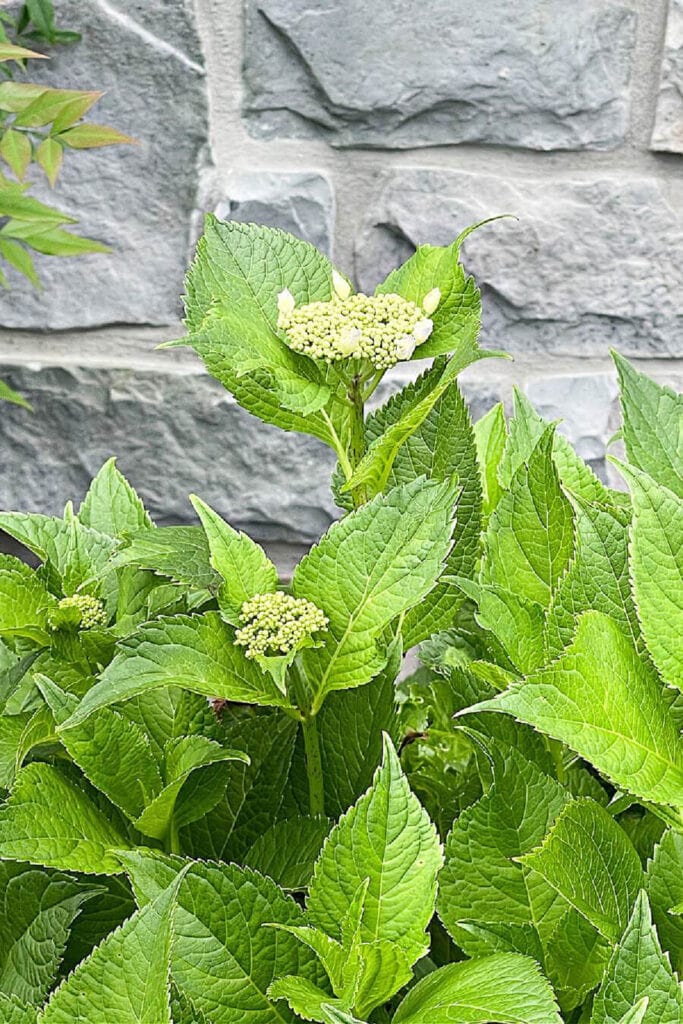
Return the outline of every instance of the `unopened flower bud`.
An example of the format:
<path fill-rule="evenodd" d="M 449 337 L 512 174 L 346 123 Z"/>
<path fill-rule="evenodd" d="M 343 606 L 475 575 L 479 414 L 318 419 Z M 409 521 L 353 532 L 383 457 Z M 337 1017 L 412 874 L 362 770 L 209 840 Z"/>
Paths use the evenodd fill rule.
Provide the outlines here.
<path fill-rule="evenodd" d="M 425 296 L 422 302 L 422 308 L 428 316 L 435 312 L 441 300 L 441 294 L 440 289 L 437 287 L 429 291 Z"/>
<path fill-rule="evenodd" d="M 361 330 L 356 327 L 344 327 L 341 332 L 337 348 L 340 354 L 347 357 L 355 356 L 360 354 L 360 347 L 359 343 L 362 336 Z"/>
<path fill-rule="evenodd" d="M 277 301 L 278 311 L 282 314 L 286 316 L 290 315 L 294 311 L 296 304 L 293 296 L 289 289 L 286 288 L 278 294 Z"/>
<path fill-rule="evenodd" d="M 312 634 L 327 630 L 328 620 L 324 613 L 313 603 L 303 598 L 297 598 L 283 592 L 277 591 L 254 596 L 242 605 L 240 613 L 241 626 L 235 633 L 235 643 L 246 648 L 245 655 L 249 658 L 285 656 L 311 643 Z"/>
<path fill-rule="evenodd" d="M 347 299 L 351 293 L 351 287 L 347 280 L 337 271 L 333 269 L 332 276 L 332 282 L 334 291 L 339 298 L 343 300 Z"/>
<path fill-rule="evenodd" d="M 432 332 L 433 328 L 433 323 L 431 319 L 425 318 L 416 323 L 412 333 L 418 346 L 428 339 Z"/>

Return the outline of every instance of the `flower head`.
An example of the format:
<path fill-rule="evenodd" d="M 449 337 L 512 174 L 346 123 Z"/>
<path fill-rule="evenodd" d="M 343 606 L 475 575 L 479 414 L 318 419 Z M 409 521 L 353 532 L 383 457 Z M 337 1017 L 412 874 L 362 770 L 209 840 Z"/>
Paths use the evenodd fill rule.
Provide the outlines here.
<path fill-rule="evenodd" d="M 424 316 L 424 309 L 413 302 L 393 293 L 368 296 L 362 293 L 351 294 L 348 282 L 335 272 L 333 279 L 334 294 L 330 301 L 294 306 L 280 295 L 278 305 L 280 311 L 278 325 L 286 334 L 289 347 L 310 357 L 332 362 L 348 358 L 366 358 L 378 369 L 387 369 L 399 361 L 411 357 L 416 346 L 425 341 L 432 329 L 432 321 Z"/>
<path fill-rule="evenodd" d="M 96 598 L 85 594 L 77 594 L 63 598 L 59 601 L 50 618 L 51 625 L 55 629 L 66 626 L 80 630 L 88 630 L 98 626 L 105 626 L 107 619 L 103 603 Z"/>
<path fill-rule="evenodd" d="M 241 627 L 236 631 L 235 642 L 246 648 L 245 653 L 248 658 L 271 657 L 280 657 L 295 651 L 310 641 L 312 634 L 327 629 L 328 619 L 316 605 L 306 599 L 298 598 L 280 591 L 257 595 L 243 604 L 240 613 Z"/>

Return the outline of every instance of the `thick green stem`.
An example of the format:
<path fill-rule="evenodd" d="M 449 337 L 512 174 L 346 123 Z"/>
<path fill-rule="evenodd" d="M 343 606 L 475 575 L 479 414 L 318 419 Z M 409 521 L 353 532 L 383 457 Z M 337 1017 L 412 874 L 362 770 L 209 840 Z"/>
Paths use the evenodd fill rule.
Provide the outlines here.
<path fill-rule="evenodd" d="M 364 399 L 360 380 L 355 380 L 350 390 L 349 397 L 353 407 L 351 422 L 350 440 L 351 440 L 349 455 L 351 464 L 354 471 L 366 452 L 364 414 Z M 352 498 L 356 509 L 368 501 L 367 489 L 365 485 L 360 485 L 352 490 Z"/>
<path fill-rule="evenodd" d="M 170 854 L 180 855 L 181 851 L 180 845 L 179 830 L 176 821 L 175 816 L 172 816 L 171 823 L 166 838 L 166 852 Z"/>
<path fill-rule="evenodd" d="M 316 717 L 309 715 L 302 718 L 302 724 L 307 772 L 309 787 L 309 798 L 310 812 L 312 816 L 325 815 L 324 789 L 322 765 Z"/>

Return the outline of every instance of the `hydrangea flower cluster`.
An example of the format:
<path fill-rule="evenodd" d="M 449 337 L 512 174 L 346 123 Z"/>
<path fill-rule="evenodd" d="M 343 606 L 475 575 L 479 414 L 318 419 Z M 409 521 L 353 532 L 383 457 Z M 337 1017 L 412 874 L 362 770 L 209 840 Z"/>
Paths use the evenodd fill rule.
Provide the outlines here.
<path fill-rule="evenodd" d="M 86 630 L 106 625 L 107 618 L 102 602 L 96 598 L 85 594 L 75 594 L 75 595 L 63 598 L 57 603 L 56 623 L 70 621 L 80 630 Z"/>
<path fill-rule="evenodd" d="M 297 598 L 283 592 L 277 591 L 258 595 L 243 603 L 240 614 L 243 626 L 236 631 L 236 644 L 246 647 L 245 655 L 250 658 L 283 656 L 297 649 L 316 632 L 326 630 L 329 620 L 314 603 L 302 598 Z"/>
<path fill-rule="evenodd" d="M 350 358 L 366 358 L 379 370 L 385 370 L 402 360 L 410 359 L 416 347 L 426 341 L 433 329 L 433 323 L 427 314 L 434 312 L 441 298 L 439 289 L 434 289 L 425 296 L 421 306 L 394 293 L 368 296 L 362 293 L 352 294 L 349 283 L 335 271 L 333 275 L 333 296 L 331 300 L 297 306 L 291 293 L 286 289 L 278 295 L 278 326 L 286 333 L 289 346 L 295 351 L 329 362 Z"/>

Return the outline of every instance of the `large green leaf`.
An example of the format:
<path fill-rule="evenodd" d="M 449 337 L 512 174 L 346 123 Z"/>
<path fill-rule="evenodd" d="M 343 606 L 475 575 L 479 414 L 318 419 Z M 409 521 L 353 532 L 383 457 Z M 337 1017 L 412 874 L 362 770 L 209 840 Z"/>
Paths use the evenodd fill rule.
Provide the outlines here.
<path fill-rule="evenodd" d="M 555 593 L 548 617 L 546 641 L 551 655 L 557 655 L 570 642 L 576 627 L 576 617 L 582 612 L 592 609 L 608 614 L 628 632 L 636 645 L 640 644 L 640 632 L 631 590 L 628 545 L 628 516 L 614 508 L 573 498 L 576 521 L 577 544 L 575 557 Z"/>
<path fill-rule="evenodd" d="M 234 644 L 232 632 L 217 613 L 209 612 L 202 616 L 179 616 L 162 618 L 147 624 L 119 645 L 119 652 L 103 673 L 100 680 L 86 695 L 74 714 L 64 726 L 72 727 L 83 721 L 96 710 L 141 694 L 157 687 L 176 685 L 206 696 L 240 702 L 278 706 L 286 703 L 286 699 L 271 680 Z"/>
<path fill-rule="evenodd" d="M 291 351 L 279 337 L 277 298 L 282 289 L 288 289 L 298 304 L 330 299 L 332 292 L 332 264 L 313 246 L 279 230 L 237 222 L 223 223 L 209 215 L 186 281 L 187 324 L 190 332 L 188 343 L 198 352 L 208 369 L 248 411 L 281 428 L 310 433 L 329 443 L 331 436 L 325 419 L 316 411 L 330 394 L 314 362 Z"/>
<path fill-rule="evenodd" d="M 485 552 L 480 581 L 485 584 L 497 584 L 547 608 L 553 593 L 573 554 L 573 519 L 571 506 L 561 489 L 552 457 L 554 428 L 547 428 L 526 461 L 517 470 L 506 493 L 502 496 L 489 520 L 485 536 Z"/>
<path fill-rule="evenodd" d="M 634 591 L 638 614 L 647 646 L 664 679 L 670 684 L 683 690 L 683 499 L 642 472 L 619 463 L 620 470 L 627 480 L 631 490 L 634 512 L 631 534 L 631 556 Z"/>
<path fill-rule="evenodd" d="M 634 467 L 649 475 L 653 480 L 671 490 L 679 499 L 683 499 L 683 395 L 677 394 L 668 387 L 659 385 L 643 374 L 635 370 L 631 364 L 617 353 L 612 352 L 619 376 L 623 422 L 622 434 L 629 462 Z"/>
<path fill-rule="evenodd" d="M 430 973 L 409 991 L 399 1006 L 393 1019 L 394 1024 L 489 1024 L 561 1024 L 561 1019 L 551 987 L 541 974 L 538 965 L 529 958 L 513 954 L 497 954 L 491 956 L 448 965 Z"/>
<path fill-rule="evenodd" d="M 56 604 L 56 600 L 48 591 L 45 585 L 32 569 L 18 559 L 7 555 L 0 555 L 0 635 L 8 637 L 24 637 L 42 645 L 49 644 L 48 611 Z"/>
<path fill-rule="evenodd" d="M 660 942 L 670 956 L 674 969 L 680 973 L 683 969 L 683 919 L 677 914 L 670 914 L 669 910 L 683 905 L 683 834 L 672 829 L 668 829 L 655 846 L 652 856 L 647 865 L 646 878 L 646 886 Z"/>
<path fill-rule="evenodd" d="M 226 620 L 234 625 L 239 623 L 241 606 L 246 601 L 258 594 L 271 592 L 276 589 L 278 581 L 277 569 L 267 557 L 261 547 L 244 533 L 236 531 L 205 503 L 192 495 L 191 500 L 206 534 L 210 552 L 210 561 L 213 568 L 222 578 L 218 593 L 219 605 Z"/>
<path fill-rule="evenodd" d="M 266 831 L 260 835 L 246 854 L 245 865 L 273 879 L 281 887 L 288 890 L 302 890 L 308 886 L 321 848 L 330 831 L 331 823 L 328 818 L 299 816 L 276 822 Z"/>
<path fill-rule="evenodd" d="M 20 771 L 9 799 L 0 809 L 0 858 L 29 862 L 70 871 L 110 874 L 122 870 L 109 850 L 128 847 L 128 841 L 90 797 L 84 788 L 70 780 L 59 768 L 40 762 L 33 762 Z"/>
<path fill-rule="evenodd" d="M 76 1020 L 116 1022 L 122 1024 L 171 1024 L 169 977 L 173 916 L 181 875 L 170 883 L 166 889 L 106 938 L 88 959 L 82 962 L 53 995 L 40 1016 L 40 1024 L 72 1024 Z"/>
<path fill-rule="evenodd" d="M 473 279 L 467 276 L 459 260 L 460 238 L 447 247 L 423 245 L 400 267 L 393 271 L 376 289 L 376 294 L 396 293 L 421 306 L 426 295 L 436 287 L 440 289 L 441 296 L 438 306 L 431 316 L 434 327 L 429 339 L 416 349 L 415 358 L 431 358 L 440 354 L 455 351 L 475 344 L 479 333 L 481 318 L 481 303 L 479 291 Z"/>
<path fill-rule="evenodd" d="M 540 844 L 568 798 L 565 789 L 511 747 L 505 755 L 494 758 L 494 783 L 488 793 L 458 817 L 447 839 L 444 868 L 439 877 L 438 914 L 458 945 L 470 956 L 492 951 L 490 941 L 482 941 L 482 930 L 495 925 L 509 926 L 509 943 L 503 942 L 501 929 L 493 929 L 498 937 L 497 947 L 542 958 L 544 946 L 566 905 L 538 874 L 520 864 L 518 858 Z"/>
<path fill-rule="evenodd" d="M 39 1005 L 44 1001 L 55 979 L 73 922 L 85 902 L 100 894 L 98 888 L 85 886 L 69 876 L 17 863 L 0 862 L 0 992 L 14 996 L 31 1005 Z"/>
<path fill-rule="evenodd" d="M 498 403 L 474 424 L 473 428 L 481 477 L 482 493 L 482 509 L 486 519 L 491 514 L 503 492 L 498 476 L 498 470 L 507 440 L 507 431 L 503 403 Z"/>
<path fill-rule="evenodd" d="M 250 870 L 227 864 L 219 865 L 197 863 L 191 865 L 178 893 L 178 904 L 175 914 L 171 969 L 174 981 L 196 1008 L 215 1024 L 294 1024 L 294 1015 L 280 1004 L 276 1005 L 266 994 L 275 978 L 292 974 L 301 976 L 320 986 L 325 986 L 325 976 L 313 954 L 288 933 L 265 925 L 298 926 L 304 921 L 302 909 L 270 880 Z M 153 899 L 172 879 L 184 862 L 156 856 L 151 852 L 134 851 L 122 857 L 140 902 Z"/>
<path fill-rule="evenodd" d="M 638 655 L 630 640 L 613 620 L 598 612 L 588 612 L 580 617 L 575 639 L 558 660 L 475 708 L 505 712 L 568 745 L 620 787 L 645 800 L 677 806 L 683 805 L 683 746 L 656 674 Z"/>
<path fill-rule="evenodd" d="M 196 857 L 243 862 L 246 855 L 258 838 L 268 831 L 279 818 L 298 725 L 292 718 L 276 714 L 263 714 L 252 718 L 239 721 L 225 731 L 222 742 L 249 755 L 250 764 L 231 764 L 225 793 L 214 809 L 182 830 L 182 848 Z"/>
<path fill-rule="evenodd" d="M 329 629 L 323 646 L 303 651 L 302 659 L 312 692 L 313 708 L 318 709 L 327 691 L 362 685 L 379 672 L 386 660 L 386 653 L 377 645 L 382 633 L 395 618 L 419 603 L 433 587 L 441 572 L 451 544 L 455 490 L 452 483 L 439 483 L 421 478 L 377 497 L 333 526 L 296 568 L 293 581 L 294 595 L 307 598 L 324 610 L 329 619 Z"/>
<path fill-rule="evenodd" d="M 621 1024 L 623 1017 L 645 997 L 647 1001 L 647 1010 L 639 1019 L 644 1024 L 679 1024 L 683 1017 L 683 991 L 666 958 L 663 954 L 652 921 L 646 893 L 641 891 L 635 904 L 632 914 L 608 965 L 603 982 L 593 1004 L 591 1024 Z"/>
<path fill-rule="evenodd" d="M 333 938 L 341 939 L 341 923 L 361 885 L 369 878 L 359 929 L 361 941 L 392 940 L 405 945 L 425 946 L 425 929 L 433 913 L 436 894 L 436 877 L 442 863 L 442 854 L 436 831 L 410 789 L 390 740 L 385 736 L 383 763 L 376 773 L 372 787 L 341 819 L 325 843 L 311 883 L 307 907 L 310 920 Z"/>
<path fill-rule="evenodd" d="M 153 525 L 143 503 L 129 483 L 116 467 L 116 460 L 112 457 L 102 467 L 92 481 L 78 513 L 78 517 L 81 523 L 111 537 L 123 538 Z"/>
<path fill-rule="evenodd" d="M 566 805 L 542 845 L 537 849 L 520 857 L 521 863 L 541 874 L 552 887 L 611 942 L 617 942 L 627 923 L 644 880 L 640 860 L 628 837 L 605 809 L 590 798 L 580 798 Z"/>
<path fill-rule="evenodd" d="M 217 588 L 220 583 L 220 577 L 210 564 L 210 550 L 204 529 L 197 526 L 167 526 L 152 530 L 146 529 L 134 535 L 129 545 L 118 552 L 112 564 L 117 567 L 131 565 L 148 570 L 194 589 Z"/>
<path fill-rule="evenodd" d="M 24 1003 L 15 997 L 8 996 L 0 992 L 0 1010 L 4 1024 L 36 1024 L 37 1018 L 37 1009 Z"/>

